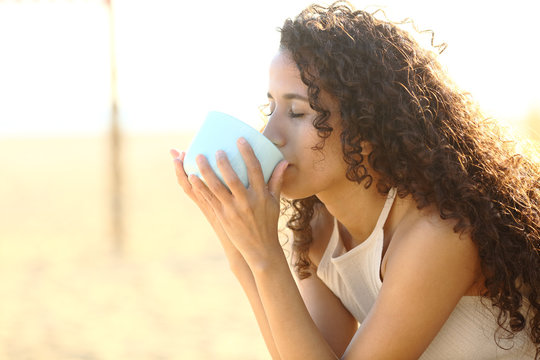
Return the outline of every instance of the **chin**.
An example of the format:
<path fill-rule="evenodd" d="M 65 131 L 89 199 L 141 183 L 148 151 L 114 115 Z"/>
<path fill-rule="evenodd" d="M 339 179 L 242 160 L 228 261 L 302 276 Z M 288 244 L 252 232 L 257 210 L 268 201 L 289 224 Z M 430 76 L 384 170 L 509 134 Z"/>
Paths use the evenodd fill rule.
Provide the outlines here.
<path fill-rule="evenodd" d="M 312 183 L 308 182 L 304 182 L 299 180 L 303 178 L 297 171 L 291 171 L 295 167 L 291 167 L 286 170 L 284 176 L 283 183 L 280 196 L 288 200 L 294 200 L 306 198 L 314 195 Z"/>
<path fill-rule="evenodd" d="M 302 189 L 291 187 L 287 187 L 286 188 L 285 183 L 282 188 L 281 194 L 281 198 L 282 197 L 288 200 L 296 200 L 305 198 L 309 197 L 315 194 L 305 191 L 308 189 Z"/>

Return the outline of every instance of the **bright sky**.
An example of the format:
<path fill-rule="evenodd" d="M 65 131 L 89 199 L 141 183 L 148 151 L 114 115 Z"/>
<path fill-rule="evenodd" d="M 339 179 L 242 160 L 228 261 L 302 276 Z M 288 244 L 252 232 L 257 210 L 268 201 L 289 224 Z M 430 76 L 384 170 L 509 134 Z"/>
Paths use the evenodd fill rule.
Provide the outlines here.
<path fill-rule="evenodd" d="M 192 130 L 198 127 L 208 110 L 216 109 L 232 113 L 255 126 L 259 125 L 255 107 L 265 101 L 268 63 L 278 47 L 279 35 L 276 30 L 286 17 L 292 17 L 312 1 L 300 0 L 245 1 L 237 0 L 212 0 L 186 3 L 175 0 L 115 0 L 115 5 L 120 107 L 122 127 L 133 132 Z M 103 2 L 95 0 L 53 1 L 0 1 L 0 136 L 89 133 L 105 131 L 109 120 L 109 18 Z M 534 108 L 540 108 L 540 25 L 540 5 L 535 1 L 464 1 L 382 0 L 366 2 L 354 1 L 358 8 L 374 9 L 382 6 L 392 21 L 408 17 L 414 19 L 420 29 L 433 29 L 437 40 L 449 44 L 441 60 L 459 85 L 473 94 L 487 113 L 506 121 L 523 118 Z"/>

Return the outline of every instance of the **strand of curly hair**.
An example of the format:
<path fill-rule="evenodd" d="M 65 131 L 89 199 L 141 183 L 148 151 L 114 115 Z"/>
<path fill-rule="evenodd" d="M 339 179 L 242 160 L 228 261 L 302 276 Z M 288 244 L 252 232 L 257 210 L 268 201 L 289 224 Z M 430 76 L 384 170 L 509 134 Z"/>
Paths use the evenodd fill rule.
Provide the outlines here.
<path fill-rule="evenodd" d="M 540 359 L 540 304 L 538 296 L 540 281 L 540 171 L 538 162 L 516 153 L 512 142 L 506 140 L 494 122 L 484 117 L 468 94 L 459 90 L 442 69 L 434 52 L 423 48 L 405 31 L 389 21 L 383 21 L 364 11 L 356 10 L 348 2 L 337 2 L 327 7 L 311 5 L 292 20 L 288 18 L 281 29 L 281 48 L 289 52 L 297 65 L 303 82 L 307 85 L 310 105 L 318 114 L 313 123 L 322 141 L 313 150 L 321 149 L 333 129 L 328 124 L 329 112 L 320 104 L 319 95 L 323 90 L 339 101 L 343 128 L 341 138 L 348 179 L 368 187 L 374 183 L 363 162 L 367 160 L 380 179 L 375 185 L 382 194 L 395 187 L 400 197 L 411 195 L 420 209 L 432 203 L 438 207 L 442 219 L 456 219 L 455 232 L 467 232 L 478 247 L 486 290 L 484 294 L 499 310 L 497 321 L 500 329 L 494 340 L 511 338 L 519 331 L 526 331 L 536 347 L 536 360 Z M 287 223 L 294 235 L 295 270 L 300 278 L 310 277 L 308 252 L 312 239 L 310 223 L 319 200 L 313 196 L 288 202 L 293 212 Z M 520 311 L 526 298 L 533 316 L 525 317 Z M 365 159 L 362 153 L 362 141 L 372 145 L 372 151 Z"/>

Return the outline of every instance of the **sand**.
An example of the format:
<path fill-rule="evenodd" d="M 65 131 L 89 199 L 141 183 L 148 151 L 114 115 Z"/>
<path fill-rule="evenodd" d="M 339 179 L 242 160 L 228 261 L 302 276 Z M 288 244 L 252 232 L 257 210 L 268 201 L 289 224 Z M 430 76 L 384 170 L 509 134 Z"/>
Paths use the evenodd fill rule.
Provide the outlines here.
<path fill-rule="evenodd" d="M 99 360 L 144 359 L 270 359 L 246 298 L 232 274 L 217 240 L 202 216 L 176 183 L 172 164 L 168 151 L 171 147 L 186 148 L 191 134 L 168 134 L 164 135 L 130 136 L 125 140 L 122 156 L 123 175 L 122 188 L 124 232 L 125 236 L 121 251 L 116 251 L 112 240 L 110 200 L 111 186 L 106 137 L 0 139 L 0 359 L 56 360 L 71 359 Z"/>

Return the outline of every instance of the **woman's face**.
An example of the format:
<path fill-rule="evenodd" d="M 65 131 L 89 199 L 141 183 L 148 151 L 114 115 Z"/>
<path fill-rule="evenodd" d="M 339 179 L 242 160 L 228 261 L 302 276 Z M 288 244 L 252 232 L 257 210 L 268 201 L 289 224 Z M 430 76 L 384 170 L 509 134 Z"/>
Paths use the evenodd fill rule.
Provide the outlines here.
<path fill-rule="evenodd" d="M 344 181 L 349 181 L 345 179 L 346 164 L 343 159 L 339 134 L 341 133 L 339 113 L 335 102 L 330 101 L 328 96 L 322 95 L 322 105 L 331 111 L 329 124 L 334 130 L 326 140 L 322 151 L 311 149 L 322 141 L 313 125 L 313 121 L 317 114 L 310 106 L 308 100 L 307 86 L 301 81 L 299 70 L 286 51 L 280 51 L 273 59 L 270 66 L 268 96 L 271 114 L 263 133 L 269 139 L 279 148 L 290 165 L 285 172 L 282 193 L 286 198 L 295 199 L 303 198 L 330 190 Z"/>

